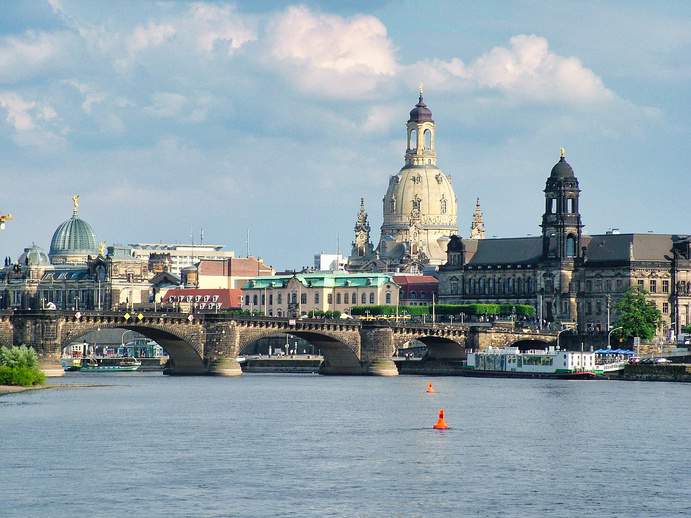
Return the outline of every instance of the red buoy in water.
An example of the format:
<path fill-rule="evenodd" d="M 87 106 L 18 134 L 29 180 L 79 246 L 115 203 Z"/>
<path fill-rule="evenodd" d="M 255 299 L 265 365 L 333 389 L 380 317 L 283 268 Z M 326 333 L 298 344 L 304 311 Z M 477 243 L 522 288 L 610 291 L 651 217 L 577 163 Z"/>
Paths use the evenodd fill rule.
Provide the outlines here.
<path fill-rule="evenodd" d="M 440 409 L 438 419 L 436 423 L 434 424 L 433 428 L 439 430 L 448 429 L 448 425 L 445 421 L 444 414 L 444 409 Z"/>
<path fill-rule="evenodd" d="M 427 393 L 435 393 L 435 391 L 433 387 L 432 383 L 428 383 L 426 390 Z"/>

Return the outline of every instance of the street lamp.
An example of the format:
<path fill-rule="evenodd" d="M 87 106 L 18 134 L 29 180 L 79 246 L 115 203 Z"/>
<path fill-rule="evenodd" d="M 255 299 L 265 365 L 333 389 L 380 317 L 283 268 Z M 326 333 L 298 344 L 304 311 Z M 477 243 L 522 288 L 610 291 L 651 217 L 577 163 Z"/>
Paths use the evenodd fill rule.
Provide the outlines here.
<path fill-rule="evenodd" d="M 607 348 L 610 349 L 611 349 L 611 342 L 610 344 L 611 335 L 614 331 L 619 330 L 624 328 L 620 326 L 612 329 L 608 332 L 607 344 Z"/>

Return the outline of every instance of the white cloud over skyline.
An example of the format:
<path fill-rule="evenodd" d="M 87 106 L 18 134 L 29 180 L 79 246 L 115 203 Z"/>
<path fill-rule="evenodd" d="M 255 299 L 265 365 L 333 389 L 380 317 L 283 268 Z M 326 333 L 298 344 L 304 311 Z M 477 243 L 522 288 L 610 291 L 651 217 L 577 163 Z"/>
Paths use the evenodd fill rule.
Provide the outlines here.
<path fill-rule="evenodd" d="M 601 144 L 647 148 L 670 112 L 653 97 L 632 98 L 629 85 L 611 84 L 605 67 L 592 67 L 592 57 L 571 49 L 569 43 L 535 29 L 508 23 L 505 36 L 485 40 L 470 53 L 451 35 L 431 31 L 415 56 L 405 50 L 406 26 L 366 9 L 321 10 L 304 4 L 262 9 L 212 2 L 149 4 L 122 17 L 116 8 L 52 0 L 53 24 L 0 34 L 0 165 L 9 174 L 36 177 L 37 197 L 17 202 L 10 193 L 0 194 L 0 208 L 19 204 L 13 228 L 21 228 L 21 213 L 35 201 L 51 199 L 85 188 L 96 201 L 143 211 L 156 234 L 169 235 L 172 227 L 210 226 L 232 247 L 248 225 L 265 231 L 267 238 L 257 238 L 258 246 L 269 247 L 271 231 L 295 237 L 283 217 L 261 211 L 257 204 L 265 204 L 282 215 L 290 211 L 315 229 L 299 238 L 308 250 L 316 250 L 336 241 L 334 231 L 347 243 L 359 195 L 367 196 L 374 229 L 380 212 L 379 201 L 388 178 L 402 165 L 403 127 L 420 81 L 425 83 L 425 97 L 439 125 L 439 163 L 454 176 L 461 204 L 487 189 L 487 182 L 506 175 L 526 184 L 517 191 L 539 196 L 545 170 L 526 180 L 528 162 L 549 169 L 554 149 L 563 144 L 577 153 L 573 160 L 591 168 L 607 158 Z M 180 203 L 209 196 L 206 214 L 168 216 L 166 227 L 156 219 L 163 203 L 142 204 L 161 188 L 162 198 Z M 512 218 L 488 206 L 488 221 L 509 234 L 536 217 Z M 123 240 L 127 234 L 107 214 L 93 214 L 106 240 Z M 272 262 L 298 267 L 295 252 L 280 251 Z M 470 207 L 459 207 L 461 229 L 466 228 Z M 441 53 L 439 45 L 424 46 L 444 37 L 448 42 Z M 52 180 L 40 184 L 41 171 Z M 687 125 L 675 128 L 683 136 Z"/>

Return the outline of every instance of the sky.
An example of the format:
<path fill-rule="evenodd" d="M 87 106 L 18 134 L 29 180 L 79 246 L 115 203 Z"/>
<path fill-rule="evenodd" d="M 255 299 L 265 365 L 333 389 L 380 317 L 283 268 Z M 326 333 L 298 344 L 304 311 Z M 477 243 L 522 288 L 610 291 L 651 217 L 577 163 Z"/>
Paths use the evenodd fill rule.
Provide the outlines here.
<path fill-rule="evenodd" d="M 580 210 L 587 233 L 601 233 L 612 227 L 624 232 L 691 233 L 689 147 L 691 140 L 691 2 L 488 1 L 174 2 L 34 0 L 3 3 L 0 35 L 0 213 L 12 212 L 15 218 L 0 235 L 0 254 L 14 258 L 33 242 L 47 249 L 54 229 L 71 215 L 71 195 L 79 193 L 81 215 L 107 243 L 199 241 L 202 228 L 205 242 L 222 244 L 244 255 L 249 228 L 249 250 L 279 269 L 311 265 L 314 252 L 339 250 L 349 254 L 360 197 L 365 198 L 376 247 L 382 218 L 382 199 L 390 177 L 403 166 L 406 121 L 421 82 L 437 126 L 437 164 L 451 177 L 458 198 L 459 232 L 467 238 L 476 196 L 481 201 L 488 237 L 538 235 L 546 179 L 563 146 L 582 187 Z"/>

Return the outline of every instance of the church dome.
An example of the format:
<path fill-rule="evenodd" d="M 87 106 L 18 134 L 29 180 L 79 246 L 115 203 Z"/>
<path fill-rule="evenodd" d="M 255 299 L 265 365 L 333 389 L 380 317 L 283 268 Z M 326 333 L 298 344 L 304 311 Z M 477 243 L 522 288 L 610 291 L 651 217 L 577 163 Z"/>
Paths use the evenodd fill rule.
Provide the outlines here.
<path fill-rule="evenodd" d="M 564 156 L 561 157 L 558 163 L 552 168 L 550 176 L 552 178 L 574 178 L 574 172 L 571 166 L 566 161 Z"/>
<path fill-rule="evenodd" d="M 58 262 L 73 262 L 67 258 L 84 259 L 89 255 L 97 256 L 98 252 L 95 234 L 91 226 L 85 221 L 79 218 L 78 207 L 78 196 L 74 201 L 75 204 L 72 217 L 60 225 L 54 233 L 51 242 L 49 254 L 51 258 L 52 262 L 56 262 L 55 258 L 63 257 L 67 260 Z"/>
<path fill-rule="evenodd" d="M 423 100 L 422 94 L 420 94 L 419 101 L 415 106 L 410 112 L 410 117 L 408 122 L 433 122 L 431 110 L 426 105 Z"/>
<path fill-rule="evenodd" d="M 24 253 L 19 257 L 18 262 L 21 266 L 47 266 L 51 264 L 47 255 L 42 248 L 39 247 L 33 243 L 32 247 L 24 249 Z"/>

